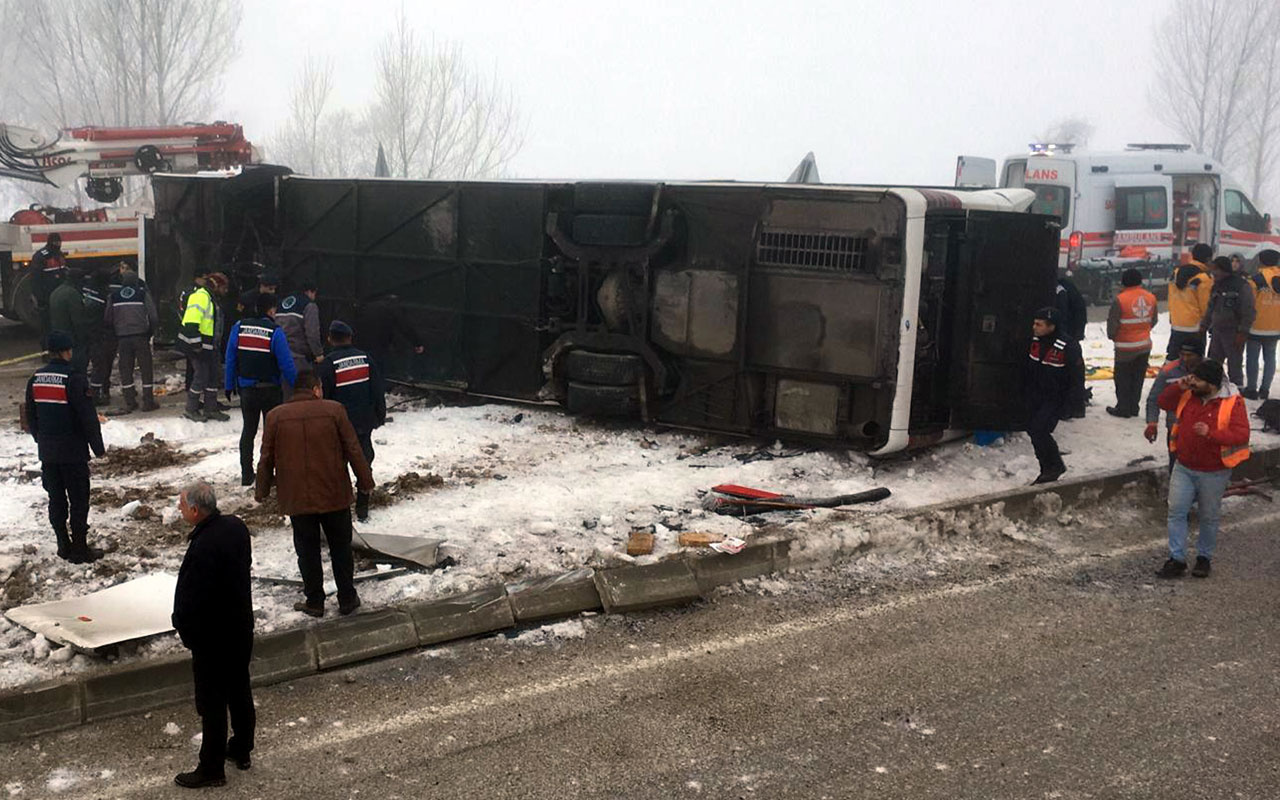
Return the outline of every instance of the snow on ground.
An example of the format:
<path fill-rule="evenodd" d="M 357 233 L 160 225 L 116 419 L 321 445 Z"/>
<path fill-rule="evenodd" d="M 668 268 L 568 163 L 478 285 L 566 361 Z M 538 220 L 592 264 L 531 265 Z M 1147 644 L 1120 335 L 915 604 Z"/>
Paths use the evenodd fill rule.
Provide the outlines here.
<path fill-rule="evenodd" d="M 873 515 L 876 509 L 901 509 L 1026 485 L 1039 473 L 1029 441 L 1020 433 L 984 449 L 964 440 L 885 462 L 843 449 L 820 450 L 576 419 L 557 409 L 497 404 L 419 407 L 393 411 L 394 421 L 375 433 L 375 479 L 398 487 L 359 529 L 444 539 L 456 566 L 359 584 L 366 607 L 448 595 L 500 580 L 508 581 L 633 560 L 624 553 L 628 532 L 650 526 L 658 533 L 655 554 L 634 560 L 650 562 L 676 550 L 675 531 L 703 531 L 743 537 L 761 524 L 707 513 L 700 508 L 700 492 L 726 481 L 801 496 L 836 495 L 887 485 L 894 495 L 853 515 L 822 511 L 765 515 L 768 523 L 802 527 L 809 552 L 910 551 L 924 535 L 907 525 Z M 74 566 L 56 559 L 33 441 L 10 426 L 0 432 L 0 609 L 82 594 L 160 570 L 176 571 L 185 548 L 185 532 L 175 511 L 181 484 L 199 477 L 216 483 L 223 511 L 244 515 L 254 532 L 254 575 L 297 578 L 296 560 L 286 521 L 238 485 L 238 413 L 230 422 L 199 424 L 168 411 L 108 419 L 102 428 L 109 448 L 135 448 L 146 433 L 177 448 L 170 459 L 143 463 L 119 462 L 109 478 L 96 466 L 90 537 L 118 548 L 96 565 Z M 1164 460 L 1164 445 L 1145 442 L 1142 419 L 1116 420 L 1102 411 L 1115 400 L 1111 380 L 1090 381 L 1094 396 L 1088 417 L 1058 426 L 1071 477 L 1116 469 L 1144 456 Z M 100 668 L 102 657 L 62 652 L 0 617 L 0 688 Z M 291 609 L 300 589 L 260 582 L 254 584 L 259 633 L 304 625 L 309 620 Z M 121 647 L 119 657 L 126 661 L 181 649 L 172 634 Z M 1088 326 L 1085 357 L 1093 366 L 1109 366 L 1111 351 L 1100 322 Z M 527 635 L 530 643 L 576 635 L 577 628 L 553 628 Z M 141 520 L 125 516 L 121 508 L 139 499 Z M 1162 319 L 1155 350 L 1162 353 L 1168 326 Z M 1256 434 L 1255 443 L 1280 443 L 1280 436 Z"/>

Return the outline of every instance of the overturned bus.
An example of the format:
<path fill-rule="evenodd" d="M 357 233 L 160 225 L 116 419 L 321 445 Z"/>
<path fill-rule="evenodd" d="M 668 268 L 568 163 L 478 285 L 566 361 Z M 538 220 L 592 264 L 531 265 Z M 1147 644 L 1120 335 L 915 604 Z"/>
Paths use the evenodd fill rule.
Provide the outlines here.
<path fill-rule="evenodd" d="M 1025 213 L 1034 195 L 1021 189 L 980 191 L 789 184 L 601 182 L 447 182 L 377 179 L 317 179 L 248 169 L 238 177 L 156 176 L 156 213 L 147 244 L 148 277 L 162 297 L 185 286 L 195 265 L 223 268 L 247 282 L 262 263 L 281 274 L 283 292 L 303 277 L 316 280 L 323 319 L 354 320 L 358 345 L 363 325 L 397 326 L 401 343 L 377 348 L 389 378 L 505 400 L 559 403 L 574 413 L 630 417 L 663 425 L 735 434 L 818 440 L 884 455 L 937 441 L 961 429 L 1018 429 L 1023 415 L 1019 385 L 1033 311 L 1053 300 L 1059 233 L 1055 218 Z"/>

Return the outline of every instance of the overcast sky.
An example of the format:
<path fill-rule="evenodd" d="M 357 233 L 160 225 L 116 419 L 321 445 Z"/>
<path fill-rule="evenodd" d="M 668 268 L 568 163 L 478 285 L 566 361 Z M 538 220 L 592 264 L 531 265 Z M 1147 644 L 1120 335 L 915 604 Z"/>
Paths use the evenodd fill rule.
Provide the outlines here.
<path fill-rule="evenodd" d="M 1081 114 L 1097 127 L 1090 149 L 1111 149 L 1135 141 L 1169 141 L 1173 135 L 1153 116 L 1147 101 L 1154 24 L 1167 12 L 1172 0 L 1074 0 L 1070 2 L 926 0 L 819 2 L 494 2 L 406 3 L 411 24 L 423 35 L 459 43 L 475 66 L 498 74 L 515 92 L 527 121 L 527 143 L 511 166 L 511 177 L 783 180 L 807 150 L 814 150 L 824 182 L 950 184 L 958 153 L 1002 157 L 1023 150 L 1038 132 L 1062 117 Z M 359 109 L 371 93 L 376 46 L 393 25 L 400 0 L 253 0 L 246 2 L 240 56 L 228 74 L 219 116 L 242 123 L 254 142 L 268 143 L 287 109 L 290 85 L 307 54 L 334 59 L 339 103 Z"/>

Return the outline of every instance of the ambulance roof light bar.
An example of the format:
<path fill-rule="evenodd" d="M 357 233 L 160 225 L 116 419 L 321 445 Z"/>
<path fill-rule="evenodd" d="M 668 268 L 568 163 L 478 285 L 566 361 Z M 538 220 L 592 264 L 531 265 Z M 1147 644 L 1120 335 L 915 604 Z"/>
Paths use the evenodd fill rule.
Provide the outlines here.
<path fill-rule="evenodd" d="M 1034 142 L 1029 144 L 1029 151 L 1031 155 L 1047 156 L 1058 154 L 1070 154 L 1076 146 L 1075 143 L 1054 143 Z"/>
<path fill-rule="evenodd" d="M 1167 143 L 1131 143 L 1126 145 L 1127 150 L 1141 151 L 1158 150 L 1163 151 L 1184 152 L 1190 150 L 1192 146 L 1189 144 Z"/>

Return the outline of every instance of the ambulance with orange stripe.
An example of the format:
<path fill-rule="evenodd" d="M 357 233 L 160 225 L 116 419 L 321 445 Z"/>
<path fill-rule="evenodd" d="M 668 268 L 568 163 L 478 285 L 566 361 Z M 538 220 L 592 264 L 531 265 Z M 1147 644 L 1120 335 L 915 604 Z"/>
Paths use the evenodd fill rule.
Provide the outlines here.
<path fill-rule="evenodd" d="M 1059 269 L 1072 275 L 1082 292 L 1095 303 L 1108 304 L 1119 287 L 1119 275 L 1129 267 L 1138 268 L 1153 290 L 1166 286 L 1172 267 L 1188 260 L 1191 247 L 1200 241 L 1210 244 L 1218 255 L 1241 254 L 1252 272 L 1258 251 L 1280 247 L 1280 235 L 1273 231 L 1270 214 L 1261 213 L 1242 187 L 1214 160 L 1182 144 L 1133 144 L 1118 152 L 1078 152 L 1072 145 L 1033 144 L 1028 153 L 1008 156 L 998 176 L 994 175 L 995 161 L 962 156 L 956 182 L 960 183 L 962 171 L 968 186 L 982 185 L 985 168 L 991 185 L 1032 189 L 1037 195 L 1031 211 L 1056 216 L 1062 221 Z"/>

